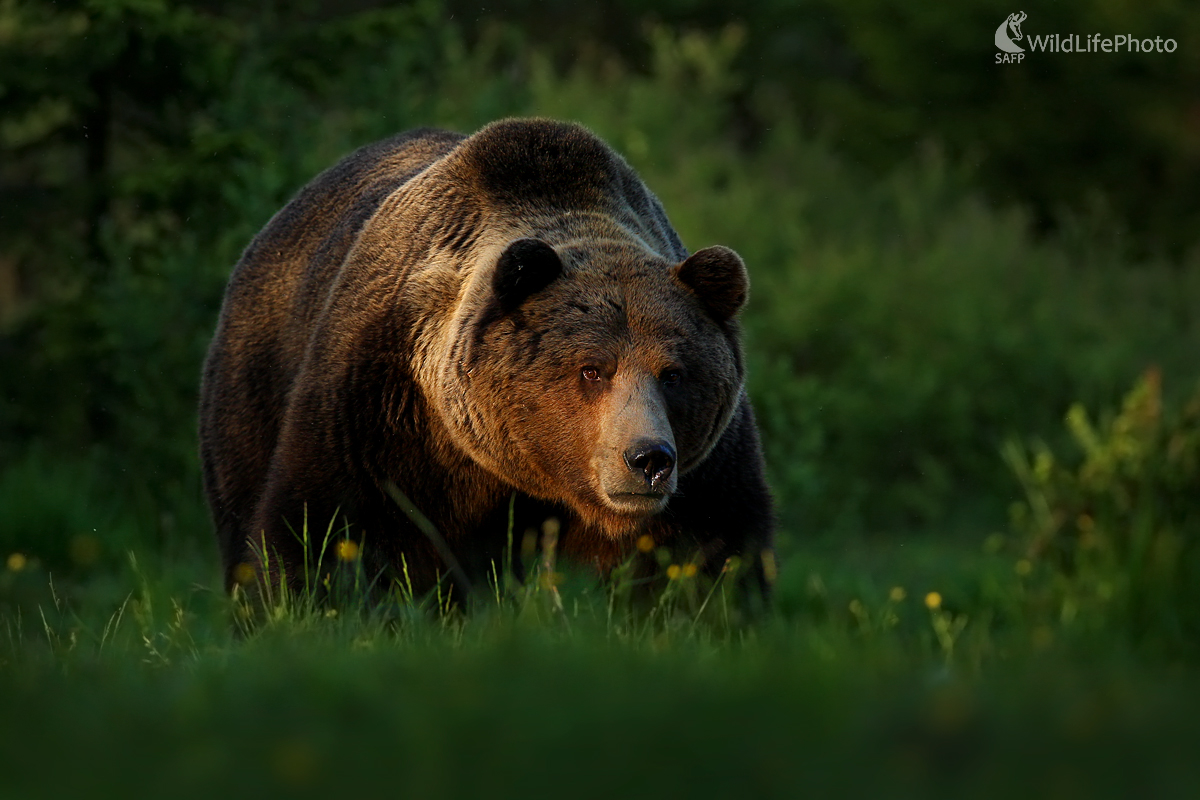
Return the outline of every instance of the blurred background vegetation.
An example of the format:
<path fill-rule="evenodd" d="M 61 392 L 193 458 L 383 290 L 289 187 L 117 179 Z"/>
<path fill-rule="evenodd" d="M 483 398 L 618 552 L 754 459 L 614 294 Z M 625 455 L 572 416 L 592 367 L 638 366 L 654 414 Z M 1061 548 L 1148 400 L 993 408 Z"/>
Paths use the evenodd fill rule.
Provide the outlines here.
<path fill-rule="evenodd" d="M 1072 0 L 1030 10 L 1025 33 L 1099 32 L 1176 38 L 1174 54 L 1030 54 L 1021 65 L 995 65 L 992 32 L 1013 9 L 1007 0 L 919 4 L 890 0 L 748 0 L 742 3 L 610 0 L 592 4 L 505 0 L 482 7 L 457 0 L 239 3 L 156 0 L 1 0 L 0 25 L 0 552 L 27 552 L 61 574 L 81 574 L 124 561 L 127 549 L 201 554 L 215 575 L 215 550 L 199 487 L 195 410 L 199 370 L 230 269 L 247 241 L 304 182 L 354 148 L 412 126 L 436 125 L 466 132 L 506 115 L 542 115 L 583 121 L 625 155 L 662 200 L 689 248 L 725 243 L 744 255 L 752 274 L 752 300 L 745 317 L 751 380 L 781 520 L 783 550 L 813 540 L 849 541 L 918 530 L 974 542 L 1006 527 L 1009 504 L 1026 502 L 1030 485 L 1000 454 L 1005 442 L 1034 440 L 1082 459 L 1063 418 L 1072 404 L 1113 409 L 1141 373 L 1156 367 L 1164 403 L 1178 405 L 1200 377 L 1200 241 L 1200 12 L 1183 0 Z M 1032 542 L 1045 540 L 1024 521 L 1014 529 Z"/>

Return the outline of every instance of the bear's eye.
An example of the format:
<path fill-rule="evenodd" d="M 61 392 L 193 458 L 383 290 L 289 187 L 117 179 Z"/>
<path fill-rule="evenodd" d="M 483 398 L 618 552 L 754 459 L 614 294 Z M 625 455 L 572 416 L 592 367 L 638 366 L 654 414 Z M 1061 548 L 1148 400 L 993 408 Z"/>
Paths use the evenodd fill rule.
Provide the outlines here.
<path fill-rule="evenodd" d="M 595 382 L 601 380 L 601 375 L 599 369 L 594 367 L 583 367 L 581 374 L 584 380 L 591 382 Z"/>
<path fill-rule="evenodd" d="M 683 375 L 682 370 L 678 369 L 668 369 L 661 374 L 660 379 L 663 384 L 669 386 L 673 386 L 677 385 L 682 381 Z"/>

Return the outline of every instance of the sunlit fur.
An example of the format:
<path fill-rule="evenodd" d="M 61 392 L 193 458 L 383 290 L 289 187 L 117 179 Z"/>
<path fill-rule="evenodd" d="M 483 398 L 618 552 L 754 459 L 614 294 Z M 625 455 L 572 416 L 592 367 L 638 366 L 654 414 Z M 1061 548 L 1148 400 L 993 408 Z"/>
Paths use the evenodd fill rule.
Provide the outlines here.
<path fill-rule="evenodd" d="M 623 160 L 596 137 L 577 126 L 541 120 L 507 120 L 467 137 L 436 130 L 418 130 L 360 150 L 311 182 L 252 241 L 234 271 L 204 372 L 200 414 L 205 479 L 229 583 L 239 564 L 255 562 L 254 542 L 293 579 L 303 571 L 305 554 L 295 533 L 306 529 L 318 544 L 331 525 L 361 539 L 372 569 L 394 577 L 405 571 L 417 592 L 430 587 L 447 565 L 382 487 L 391 480 L 434 523 L 468 573 L 481 576 L 506 545 L 508 504 L 515 491 L 518 534 L 554 515 L 561 524 L 560 553 L 604 571 L 613 567 L 644 533 L 665 545 L 696 552 L 715 571 L 730 555 L 743 554 L 754 564 L 771 545 L 771 508 L 752 411 L 746 397 L 737 315 L 749 286 L 743 262 L 727 248 L 706 248 L 689 257 L 658 202 Z M 510 243 L 526 237 L 550 245 L 548 284 L 508 305 L 497 299 L 495 266 Z M 628 493 L 638 480 L 621 459 L 633 440 L 652 435 L 674 444 L 679 459 L 659 498 Z M 598 382 L 580 377 L 589 365 L 604 373 Z"/>

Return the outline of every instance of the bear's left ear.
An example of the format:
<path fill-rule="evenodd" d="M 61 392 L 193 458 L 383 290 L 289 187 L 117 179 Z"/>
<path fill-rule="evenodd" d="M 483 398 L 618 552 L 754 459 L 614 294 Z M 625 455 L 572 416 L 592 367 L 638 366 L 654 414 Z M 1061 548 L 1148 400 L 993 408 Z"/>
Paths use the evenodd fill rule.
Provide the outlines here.
<path fill-rule="evenodd" d="M 675 277 L 695 294 L 717 320 L 723 322 L 733 317 L 743 306 L 748 296 L 749 280 L 747 271 L 743 262 L 736 252 L 724 246 L 713 246 L 697 251 L 673 269 Z"/>
<path fill-rule="evenodd" d="M 493 291 L 504 313 L 512 312 L 529 297 L 545 288 L 562 274 L 563 265 L 556 251 L 544 241 L 534 238 L 521 238 L 510 243 L 499 257 L 493 276 Z"/>

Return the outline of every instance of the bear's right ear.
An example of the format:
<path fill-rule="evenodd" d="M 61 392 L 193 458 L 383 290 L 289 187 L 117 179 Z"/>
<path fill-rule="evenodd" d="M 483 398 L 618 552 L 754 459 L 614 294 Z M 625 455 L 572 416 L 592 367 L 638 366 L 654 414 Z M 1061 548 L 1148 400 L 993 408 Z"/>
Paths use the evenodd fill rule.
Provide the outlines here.
<path fill-rule="evenodd" d="M 544 241 L 534 238 L 521 238 L 510 243 L 499 257 L 493 276 L 493 290 L 503 313 L 510 313 L 529 297 L 545 288 L 562 274 L 563 266 L 556 251 Z"/>

